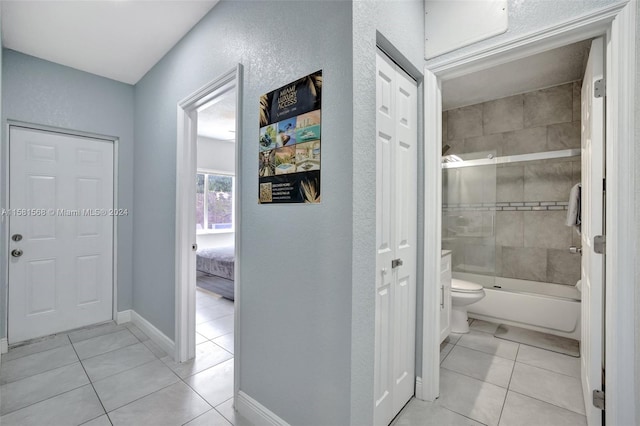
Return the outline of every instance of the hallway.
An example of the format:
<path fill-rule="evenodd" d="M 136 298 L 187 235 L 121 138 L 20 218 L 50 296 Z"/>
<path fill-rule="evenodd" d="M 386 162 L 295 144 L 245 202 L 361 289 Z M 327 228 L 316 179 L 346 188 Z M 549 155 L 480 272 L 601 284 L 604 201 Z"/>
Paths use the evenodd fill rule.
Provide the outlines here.
<path fill-rule="evenodd" d="M 208 292 L 197 289 L 197 352 L 195 360 L 178 365 L 132 323 L 117 325 L 112 322 L 89 328 L 45 338 L 30 344 L 13 348 L 3 356 L 0 371 L 0 424 L 5 425 L 88 425 L 95 426 L 122 425 L 237 425 L 232 406 L 233 400 L 233 302 Z"/>

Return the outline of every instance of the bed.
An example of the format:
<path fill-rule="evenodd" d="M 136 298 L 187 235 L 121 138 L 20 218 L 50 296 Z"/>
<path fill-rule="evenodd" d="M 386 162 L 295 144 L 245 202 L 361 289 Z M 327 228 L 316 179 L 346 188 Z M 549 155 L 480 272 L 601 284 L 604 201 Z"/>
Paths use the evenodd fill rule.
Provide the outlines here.
<path fill-rule="evenodd" d="M 234 301 L 234 262 L 235 251 L 234 246 L 222 246 L 224 247 L 206 248 L 197 250 L 196 255 L 196 268 L 198 272 L 197 285 L 220 295 Z"/>

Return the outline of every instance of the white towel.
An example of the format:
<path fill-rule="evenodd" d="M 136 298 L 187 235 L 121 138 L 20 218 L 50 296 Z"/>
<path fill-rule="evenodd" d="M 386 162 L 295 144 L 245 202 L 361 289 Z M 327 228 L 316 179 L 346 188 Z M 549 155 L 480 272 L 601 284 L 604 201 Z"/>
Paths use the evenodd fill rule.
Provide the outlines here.
<path fill-rule="evenodd" d="M 578 234 L 580 234 L 581 229 L 581 184 L 579 183 L 572 187 L 569 198 L 569 202 L 566 221 L 566 225 L 575 227 Z"/>

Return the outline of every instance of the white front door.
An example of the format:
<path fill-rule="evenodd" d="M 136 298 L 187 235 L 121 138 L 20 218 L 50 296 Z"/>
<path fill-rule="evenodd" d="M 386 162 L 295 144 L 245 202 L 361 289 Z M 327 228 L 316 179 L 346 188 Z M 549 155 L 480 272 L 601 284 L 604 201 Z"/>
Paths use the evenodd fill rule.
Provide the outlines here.
<path fill-rule="evenodd" d="M 582 88 L 581 100 L 582 104 L 582 227 L 581 231 L 582 251 L 582 314 L 581 361 L 582 381 L 588 425 L 601 425 L 603 413 L 592 404 L 592 391 L 603 389 L 603 351 L 604 261 L 604 254 L 595 253 L 594 237 L 604 234 L 603 200 L 604 156 L 604 97 L 596 97 L 594 90 L 595 82 L 603 78 L 604 65 L 603 38 L 597 38 L 592 43 Z"/>
<path fill-rule="evenodd" d="M 414 393 L 415 373 L 416 247 L 417 198 L 417 84 L 386 56 L 379 52 L 376 63 L 376 159 L 376 247 L 377 251 L 375 288 L 376 294 L 375 333 L 375 393 L 374 424 L 387 426 Z"/>
<path fill-rule="evenodd" d="M 9 223 L 9 252 L 8 339 L 13 343 L 112 319 L 113 283 L 113 216 L 109 210 L 113 208 L 113 156 L 114 142 L 11 126 L 9 138 L 10 178 L 8 219 Z"/>

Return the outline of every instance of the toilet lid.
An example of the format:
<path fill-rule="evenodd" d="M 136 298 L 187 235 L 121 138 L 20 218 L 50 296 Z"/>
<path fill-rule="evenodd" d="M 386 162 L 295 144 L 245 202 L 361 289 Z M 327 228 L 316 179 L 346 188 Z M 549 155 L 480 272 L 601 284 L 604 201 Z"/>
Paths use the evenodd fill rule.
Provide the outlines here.
<path fill-rule="evenodd" d="M 482 290 L 483 286 L 479 284 L 454 278 L 452 281 L 452 290 L 462 292 L 476 292 Z"/>

